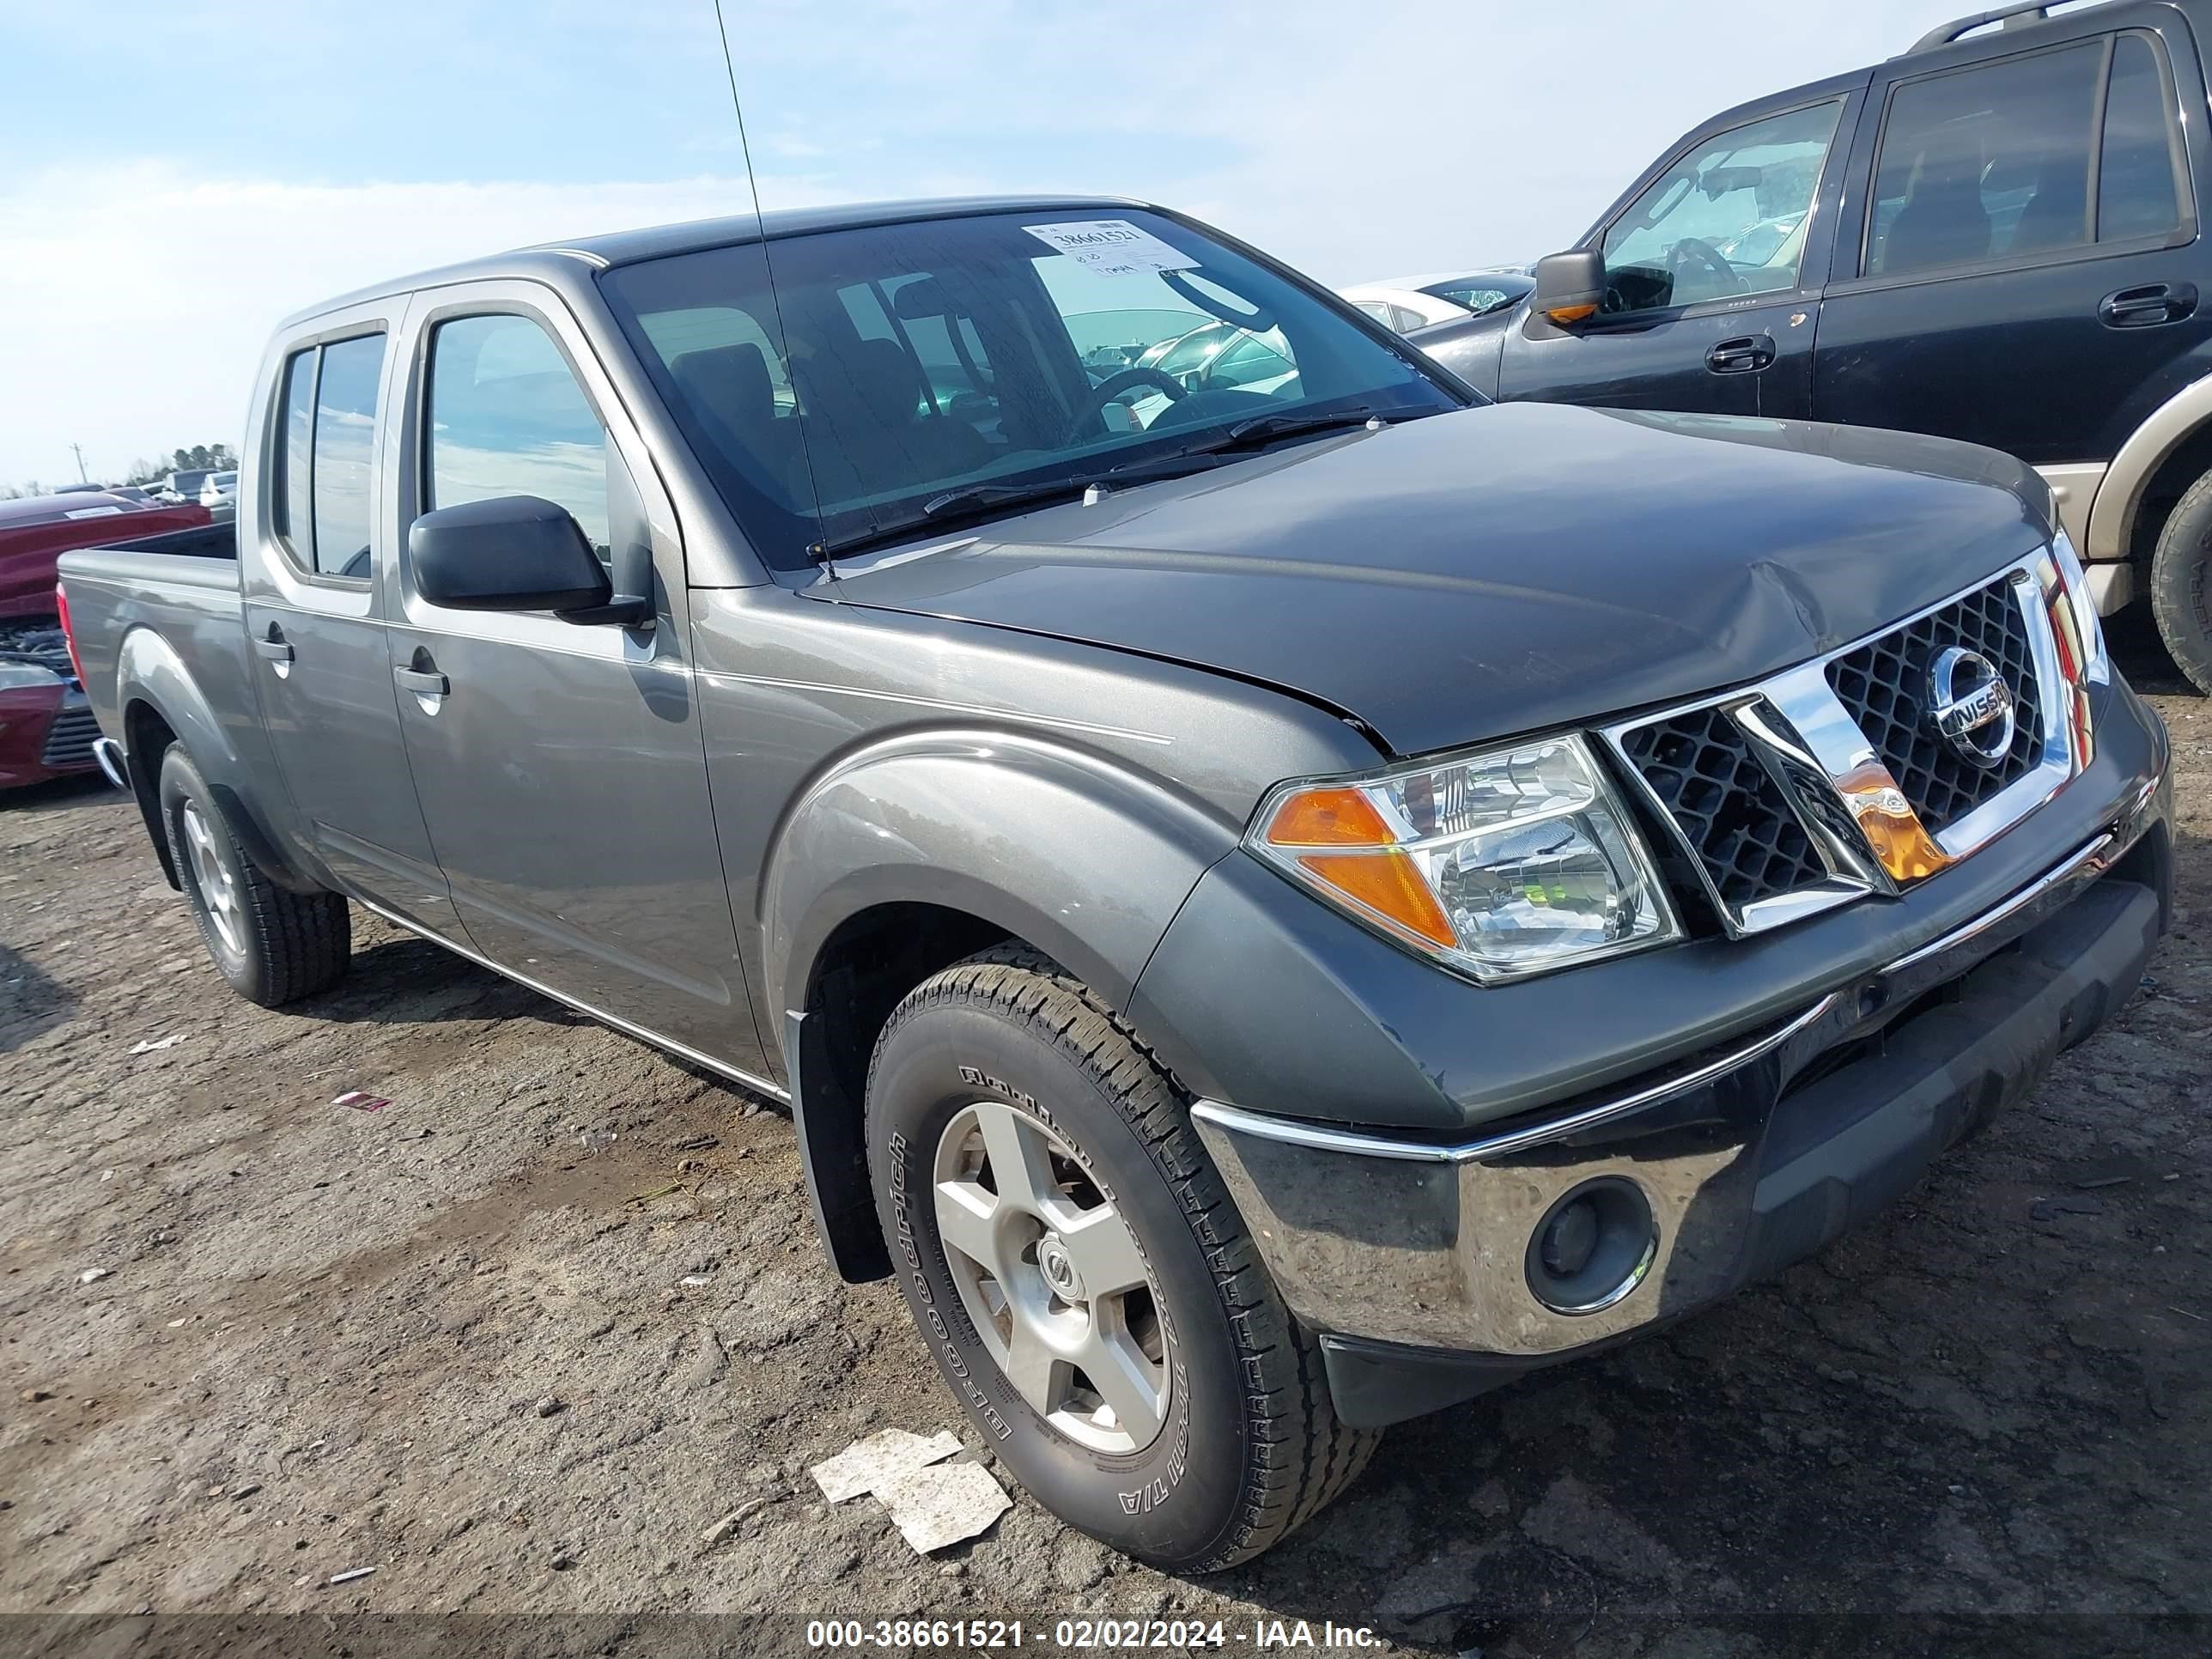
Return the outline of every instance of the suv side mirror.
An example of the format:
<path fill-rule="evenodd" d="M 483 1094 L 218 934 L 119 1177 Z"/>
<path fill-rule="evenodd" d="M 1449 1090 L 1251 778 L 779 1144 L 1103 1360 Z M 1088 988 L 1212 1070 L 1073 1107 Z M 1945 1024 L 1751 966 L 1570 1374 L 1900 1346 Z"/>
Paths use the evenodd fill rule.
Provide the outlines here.
<path fill-rule="evenodd" d="M 606 606 L 612 596 L 611 580 L 577 521 L 567 510 L 543 498 L 516 495 L 477 501 L 424 514 L 409 529 L 408 545 L 416 587 L 428 601 L 442 606 L 461 610 L 577 612 Z"/>
<path fill-rule="evenodd" d="M 1585 321 L 1600 310 L 1607 284 L 1603 253 L 1595 250 L 1579 250 L 1550 255 L 1538 261 L 1534 270 L 1533 309 L 1564 329 Z"/>

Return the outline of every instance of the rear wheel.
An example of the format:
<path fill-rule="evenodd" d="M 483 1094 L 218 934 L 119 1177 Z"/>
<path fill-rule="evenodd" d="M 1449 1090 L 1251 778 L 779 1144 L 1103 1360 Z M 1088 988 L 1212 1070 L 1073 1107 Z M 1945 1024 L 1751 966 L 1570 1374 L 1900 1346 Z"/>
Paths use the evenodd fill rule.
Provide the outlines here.
<path fill-rule="evenodd" d="M 173 743 L 161 759 L 158 785 L 161 815 L 174 867 L 211 959 L 234 990 L 251 1001 L 272 1008 L 325 989 L 344 973 L 350 956 L 349 911 L 344 897 L 334 893 L 297 894 L 276 886 L 252 864 L 230 830 L 204 777 L 182 745 Z"/>
<path fill-rule="evenodd" d="M 1284 1309 L 1188 1121 L 1180 1090 L 1103 1001 L 1048 959 L 1011 947 L 970 958 L 927 980 L 895 1010 L 876 1047 L 867 1091 L 869 1155 L 880 1216 L 911 1310 L 949 1383 L 996 1454 L 1040 1502 L 1066 1522 L 1132 1556 L 1176 1572 L 1223 1569 L 1267 1548 L 1334 1498 L 1363 1468 L 1378 1437 L 1346 1427 L 1334 1417 L 1316 1344 Z"/>
<path fill-rule="evenodd" d="M 2185 673 L 2202 690 L 2212 695 L 2212 474 L 2206 474 L 2185 494 L 2166 520 L 2153 558 L 2149 585 L 2154 616 L 2164 643 Z"/>

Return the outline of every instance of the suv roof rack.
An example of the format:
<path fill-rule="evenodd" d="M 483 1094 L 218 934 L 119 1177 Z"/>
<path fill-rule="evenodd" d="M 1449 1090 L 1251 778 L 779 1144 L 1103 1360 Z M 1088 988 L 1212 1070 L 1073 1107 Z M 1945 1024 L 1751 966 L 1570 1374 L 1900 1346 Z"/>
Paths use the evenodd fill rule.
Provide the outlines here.
<path fill-rule="evenodd" d="M 2001 23 L 2008 28 L 2027 26 L 2046 21 L 2057 5 L 2066 3 L 2069 0 L 2026 0 L 2021 3 L 2008 4 L 1960 18 L 1932 29 L 1916 42 L 1905 55 L 1908 56 L 1951 45 L 1968 33 L 1993 23 Z"/>

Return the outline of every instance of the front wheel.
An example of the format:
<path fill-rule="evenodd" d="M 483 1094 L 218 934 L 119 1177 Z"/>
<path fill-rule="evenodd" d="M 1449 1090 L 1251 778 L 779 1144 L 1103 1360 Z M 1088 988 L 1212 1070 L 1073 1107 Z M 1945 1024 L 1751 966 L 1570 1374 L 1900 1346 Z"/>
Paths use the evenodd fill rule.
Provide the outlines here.
<path fill-rule="evenodd" d="M 910 1309 L 948 1382 L 994 1450 L 1039 1501 L 1066 1522 L 1130 1555 L 1170 1571 L 1212 1571 L 1257 1555 L 1329 1502 L 1363 1468 L 1378 1437 L 1345 1426 L 1334 1416 L 1316 1344 L 1284 1309 L 1188 1121 L 1181 1091 L 1107 1006 L 1054 963 L 1009 947 L 958 963 L 924 982 L 894 1011 L 874 1051 L 866 1098 L 869 1156 L 879 1213 Z"/>
<path fill-rule="evenodd" d="M 2163 642 L 2185 675 L 2201 690 L 2212 695 L 2212 474 L 2206 474 L 2185 494 L 2168 517 L 2153 556 L 2149 582 L 2154 612 Z"/>
<path fill-rule="evenodd" d="M 173 866 L 211 959 L 234 992 L 256 1004 L 274 1008 L 327 988 L 343 975 L 350 957 L 349 910 L 343 896 L 328 892 L 299 894 L 277 887 L 253 865 L 231 831 L 206 781 L 181 744 L 172 744 L 161 760 L 158 786 L 160 810 Z"/>

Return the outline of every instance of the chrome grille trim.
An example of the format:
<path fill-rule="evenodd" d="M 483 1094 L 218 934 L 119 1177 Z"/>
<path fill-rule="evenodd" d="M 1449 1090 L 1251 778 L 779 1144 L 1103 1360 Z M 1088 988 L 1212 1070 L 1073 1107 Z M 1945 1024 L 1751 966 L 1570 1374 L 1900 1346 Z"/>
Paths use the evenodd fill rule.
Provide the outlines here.
<path fill-rule="evenodd" d="M 2044 596 L 2058 582 L 2054 556 L 2047 546 L 1930 605 L 1767 680 L 1604 726 L 1598 733 L 1647 809 L 1656 814 L 1701 881 L 1708 900 L 1731 937 L 1756 933 L 1874 895 L 1899 892 L 1846 801 L 1840 780 L 1882 760 L 1831 680 L 1830 665 L 2003 582 L 2025 623 L 2035 676 L 2034 704 L 2042 728 L 2041 754 L 2032 769 L 1932 837 L 1942 854 L 1954 860 L 1968 856 L 2025 818 L 2069 782 L 2077 769 L 2066 720 L 2065 684 Z M 1724 896 L 1699 848 L 1651 781 L 1628 741 L 1632 735 L 1715 708 L 1723 711 L 1780 791 L 1826 868 L 1822 878 L 1742 902 Z"/>

